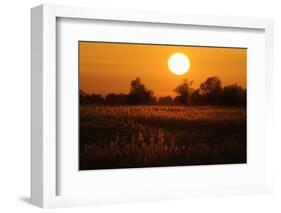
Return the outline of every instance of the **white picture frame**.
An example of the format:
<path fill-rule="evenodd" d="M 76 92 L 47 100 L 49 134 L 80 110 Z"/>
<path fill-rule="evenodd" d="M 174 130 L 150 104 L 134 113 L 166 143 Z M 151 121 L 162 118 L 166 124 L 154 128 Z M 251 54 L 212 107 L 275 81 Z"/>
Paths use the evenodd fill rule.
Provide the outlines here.
<path fill-rule="evenodd" d="M 241 184 L 210 186 L 195 187 L 188 190 L 184 187 L 178 188 L 172 186 L 153 192 L 133 193 L 134 189 L 129 193 L 120 196 L 119 192 L 107 190 L 102 194 L 93 196 L 89 195 L 58 195 L 58 184 L 61 184 L 58 177 L 61 168 L 58 165 L 59 154 L 57 144 L 57 109 L 58 105 L 57 94 L 57 90 L 59 82 L 57 78 L 57 28 L 58 30 L 57 22 L 58 18 L 71 19 L 112 21 L 140 23 L 152 23 L 157 25 L 215 27 L 224 28 L 230 31 L 236 29 L 247 29 L 260 30 L 264 31 L 265 51 L 263 74 L 265 75 L 264 81 L 265 86 L 262 90 L 266 96 L 264 107 L 265 112 L 269 112 L 263 117 L 264 137 L 263 145 L 267 147 L 270 143 L 267 129 L 270 129 L 272 124 L 272 95 L 270 92 L 273 87 L 273 21 L 269 19 L 206 16 L 200 15 L 174 14 L 158 13 L 143 11 L 127 11 L 107 9 L 76 7 L 72 6 L 42 5 L 31 9 L 31 39 L 32 43 L 31 48 L 31 54 L 32 60 L 31 65 L 31 80 L 32 84 L 31 93 L 32 100 L 31 107 L 31 187 L 31 200 L 33 204 L 44 208 L 55 207 L 98 204 L 101 203 L 112 203 L 121 202 L 151 200 L 179 199 L 188 197 L 243 194 L 248 194 L 270 192 L 270 161 L 266 161 L 263 169 L 264 177 L 258 183 L 250 184 Z M 260 153 L 264 158 L 269 154 L 264 151 Z M 178 173 L 183 167 L 173 170 Z M 150 168 L 151 171 L 156 169 Z"/>

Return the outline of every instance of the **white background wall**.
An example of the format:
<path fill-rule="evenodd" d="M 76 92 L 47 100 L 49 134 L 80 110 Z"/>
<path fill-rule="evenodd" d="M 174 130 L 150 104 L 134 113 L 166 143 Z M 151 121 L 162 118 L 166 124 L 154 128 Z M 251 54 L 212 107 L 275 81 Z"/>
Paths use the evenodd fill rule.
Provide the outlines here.
<path fill-rule="evenodd" d="M 281 113 L 281 64 L 279 60 L 281 56 L 281 3 L 277 0 L 204 0 L 173 0 L 169 1 L 161 0 L 99 0 L 82 0 L 78 1 L 70 0 L 43 1 L 33 0 L 10 0 L 1 2 L 0 13 L 1 18 L 0 45 L 0 92 L 1 96 L 0 113 L 0 206 L 0 212 L 36 212 L 41 210 L 29 204 L 30 170 L 30 81 L 30 8 L 43 3 L 70 4 L 75 5 L 119 8 L 175 12 L 182 12 L 194 14 L 209 14 L 239 16 L 266 17 L 274 18 L 275 22 L 275 89 L 274 93 L 275 99 L 275 118 L 274 139 L 272 143 L 272 152 L 274 175 L 274 193 L 269 195 L 194 199 L 182 201 L 113 205 L 64 209 L 46 210 L 54 212 L 60 212 L 64 211 L 73 212 L 81 211 L 86 212 L 185 212 L 236 212 L 281 212 L 281 165 L 277 162 L 281 162 L 281 138 L 279 132 L 281 128 L 279 121 Z"/>

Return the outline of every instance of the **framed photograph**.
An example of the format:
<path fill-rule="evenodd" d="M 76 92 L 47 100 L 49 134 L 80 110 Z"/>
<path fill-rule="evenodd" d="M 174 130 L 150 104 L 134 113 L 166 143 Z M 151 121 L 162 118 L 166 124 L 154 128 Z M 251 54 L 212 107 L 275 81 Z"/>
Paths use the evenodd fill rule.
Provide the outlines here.
<path fill-rule="evenodd" d="M 271 93 L 273 74 L 273 20 L 267 19 L 207 16 L 198 16 L 183 14 L 165 14 L 143 11 L 104 10 L 92 8 L 62 6 L 42 5 L 31 10 L 32 72 L 32 100 L 31 195 L 32 203 L 41 207 L 51 207 L 154 200 L 179 199 L 191 197 L 253 194 L 270 192 L 270 163 L 267 150 L 270 145 L 270 136 L 268 132 L 272 124 L 272 97 Z"/>
<path fill-rule="evenodd" d="M 236 47 L 216 47 L 152 44 L 79 41 L 79 162 L 79 170 L 156 167 L 224 164 L 247 163 L 247 146 L 246 73 L 247 49 Z"/>

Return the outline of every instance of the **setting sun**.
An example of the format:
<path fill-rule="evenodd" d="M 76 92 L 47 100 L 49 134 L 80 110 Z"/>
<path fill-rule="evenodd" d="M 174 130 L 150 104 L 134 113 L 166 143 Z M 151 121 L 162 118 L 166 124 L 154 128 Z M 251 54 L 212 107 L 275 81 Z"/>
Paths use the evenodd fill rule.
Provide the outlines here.
<path fill-rule="evenodd" d="M 168 66 L 171 72 L 177 75 L 182 75 L 186 73 L 189 69 L 190 65 L 190 61 L 188 57 L 184 54 L 182 53 L 176 53 L 172 55 L 171 55 L 168 61 Z"/>

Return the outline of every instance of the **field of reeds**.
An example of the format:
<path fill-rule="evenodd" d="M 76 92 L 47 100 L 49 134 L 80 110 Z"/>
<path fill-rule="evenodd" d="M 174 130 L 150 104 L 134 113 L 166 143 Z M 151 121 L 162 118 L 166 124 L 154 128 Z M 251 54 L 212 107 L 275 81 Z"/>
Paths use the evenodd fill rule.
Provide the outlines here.
<path fill-rule="evenodd" d="M 148 106 L 117 106 L 95 105 L 80 105 L 79 160 L 79 170 L 124 168 L 151 167 L 194 165 L 241 163 L 246 163 L 246 108 L 234 106 L 230 107 L 214 106 L 160 106 L 154 105 Z"/>

